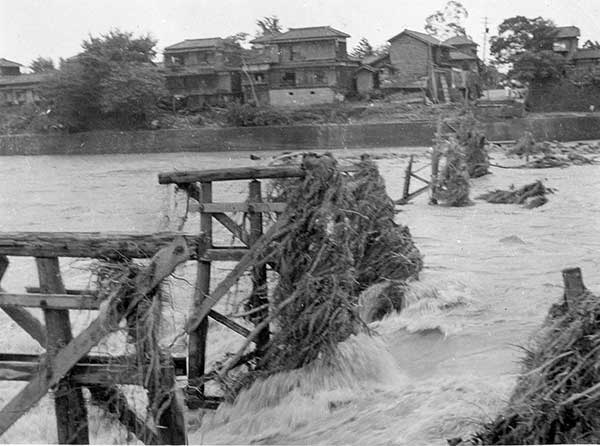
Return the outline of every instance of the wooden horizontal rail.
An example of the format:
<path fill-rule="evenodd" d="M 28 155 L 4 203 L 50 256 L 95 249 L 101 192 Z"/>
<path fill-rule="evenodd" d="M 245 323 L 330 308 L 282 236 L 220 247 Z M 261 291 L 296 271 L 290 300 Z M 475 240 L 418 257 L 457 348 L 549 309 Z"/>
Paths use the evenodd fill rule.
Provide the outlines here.
<path fill-rule="evenodd" d="M 0 292 L 0 305 L 15 305 L 25 307 L 34 307 L 46 309 L 68 309 L 91 310 L 97 310 L 100 304 L 100 300 L 96 296 L 92 295 L 52 294 L 30 294 L 8 293 Z"/>
<path fill-rule="evenodd" d="M 118 364 L 78 364 L 71 369 L 70 378 L 75 382 L 83 385 L 102 384 L 106 385 L 117 384 L 129 384 L 133 385 L 143 383 L 143 376 L 139 373 L 142 371 L 133 365 L 129 366 Z M 9 381 L 29 381 L 39 372 L 40 364 L 35 362 L 0 361 L 0 380 Z"/>
<path fill-rule="evenodd" d="M 0 254 L 11 256 L 55 257 L 84 257 L 109 259 L 132 258 L 149 258 L 156 254 L 161 248 L 171 243 L 180 234 L 167 232 L 151 234 L 118 233 L 82 232 L 5 232 L 0 234 Z M 197 252 L 203 253 L 206 247 L 204 235 L 197 236 L 183 236 L 190 251 L 190 259 L 197 259 Z"/>
<path fill-rule="evenodd" d="M 160 173 L 158 176 L 159 184 L 171 184 L 169 183 L 182 184 L 200 182 L 243 180 L 274 178 L 283 178 L 302 177 L 306 174 L 302 168 L 293 166 L 276 166 L 274 167 L 246 167 L 227 169 L 203 170 L 172 172 Z"/>
<path fill-rule="evenodd" d="M 239 334 L 244 337 L 248 337 L 250 334 L 250 330 L 233 321 L 225 316 L 213 310 L 208 313 L 208 316 L 235 332 Z"/>
<path fill-rule="evenodd" d="M 89 355 L 82 358 L 78 365 L 84 366 L 89 365 L 102 365 L 108 367 L 113 367 L 122 368 L 129 364 L 135 363 L 137 357 L 131 356 L 115 356 Z M 24 363 L 39 364 L 41 358 L 39 355 L 14 353 L 0 353 L 0 363 L 10 362 L 19 363 Z M 187 376 L 187 358 L 183 356 L 172 356 L 176 376 Z"/>
<path fill-rule="evenodd" d="M 233 202 L 229 203 L 201 203 L 197 206 L 200 212 L 209 213 L 243 212 L 270 212 L 281 213 L 286 209 L 287 205 L 286 203 L 274 203 L 270 202 L 258 203 Z"/>
<path fill-rule="evenodd" d="M 206 250 L 205 254 L 201 256 L 201 260 L 210 261 L 238 261 L 248 252 L 248 248 L 237 247 L 239 248 L 213 248 Z"/>

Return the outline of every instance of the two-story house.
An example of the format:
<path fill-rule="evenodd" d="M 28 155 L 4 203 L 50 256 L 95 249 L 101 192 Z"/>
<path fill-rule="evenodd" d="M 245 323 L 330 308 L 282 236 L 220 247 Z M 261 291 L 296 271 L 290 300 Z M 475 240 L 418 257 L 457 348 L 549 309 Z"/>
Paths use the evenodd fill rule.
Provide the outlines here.
<path fill-rule="evenodd" d="M 564 26 L 556 28 L 556 33 L 553 37 L 553 51 L 563 56 L 568 61 L 572 60 L 578 48 L 578 39 L 580 35 L 580 31 L 578 27 L 572 26 Z"/>
<path fill-rule="evenodd" d="M 364 88 L 374 87 L 378 85 L 381 90 L 387 93 L 400 92 L 424 92 L 435 101 L 450 101 L 452 87 L 455 86 L 453 80 L 458 77 L 453 75 L 451 52 L 456 51 L 453 46 L 427 34 L 406 29 L 389 40 L 390 45 L 388 54 L 380 57 L 367 64 L 363 64 L 356 74 L 359 93 L 365 93 Z"/>
<path fill-rule="evenodd" d="M 222 38 L 204 38 L 200 39 L 188 39 L 165 48 L 164 53 L 164 63 L 167 88 L 171 94 L 187 97 L 188 105 L 199 106 L 204 104 L 219 105 L 242 98 L 241 77 L 241 55 L 243 50 L 240 46 Z"/>
<path fill-rule="evenodd" d="M 450 51 L 449 55 L 450 63 L 453 67 L 461 69 L 468 72 L 478 72 L 479 68 L 479 59 L 477 55 L 477 50 L 478 44 L 473 41 L 469 38 L 465 36 L 454 36 L 442 42 L 453 47 Z"/>
<path fill-rule="evenodd" d="M 308 105 L 312 104 L 329 103 L 343 99 L 345 95 L 353 90 L 353 75 L 359 63 L 350 59 L 347 53 L 346 40 L 349 35 L 328 26 L 302 28 L 292 28 L 283 33 L 270 36 L 263 36 L 252 43 L 261 45 L 263 52 L 250 59 L 246 69 L 254 76 L 252 81 L 244 77 L 245 86 L 251 87 L 254 82 L 254 93 L 262 82 L 263 89 L 262 97 L 275 106 Z M 250 95 L 252 88 L 245 88 L 245 93 Z"/>

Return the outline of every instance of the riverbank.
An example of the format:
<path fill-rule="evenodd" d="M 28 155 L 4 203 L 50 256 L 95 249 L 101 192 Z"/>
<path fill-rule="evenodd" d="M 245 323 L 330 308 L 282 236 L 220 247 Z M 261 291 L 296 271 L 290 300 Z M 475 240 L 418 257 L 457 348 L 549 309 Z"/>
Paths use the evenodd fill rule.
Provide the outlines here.
<path fill-rule="evenodd" d="M 132 131 L 128 132 L 112 131 L 98 131 L 64 135 L 32 134 L 0 136 L 0 156 L 24 155 L 109 154 L 157 153 L 176 152 L 218 152 L 229 151 L 345 149 L 387 147 L 419 147 L 431 145 L 436 127 L 436 121 L 416 121 L 410 122 L 310 125 L 250 127 L 208 128 L 177 130 Z M 489 141 L 517 140 L 526 131 L 530 131 L 537 140 L 573 141 L 577 140 L 600 139 L 600 114 L 580 114 L 576 115 L 533 115 L 523 118 L 484 123 L 484 130 Z"/>

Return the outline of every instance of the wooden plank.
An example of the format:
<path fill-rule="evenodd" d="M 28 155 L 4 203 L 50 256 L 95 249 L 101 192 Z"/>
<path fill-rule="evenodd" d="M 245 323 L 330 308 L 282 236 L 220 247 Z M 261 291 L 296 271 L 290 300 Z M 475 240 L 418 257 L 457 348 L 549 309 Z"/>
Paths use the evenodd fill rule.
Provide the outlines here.
<path fill-rule="evenodd" d="M 248 252 L 248 248 L 226 248 L 212 247 L 214 248 L 207 249 L 200 259 L 203 261 L 238 261 Z"/>
<path fill-rule="evenodd" d="M 188 352 L 188 379 L 194 379 L 203 375 L 205 371 L 206 355 L 206 341 L 208 329 L 208 321 L 205 316 L 193 330 L 189 331 Z M 211 260 L 199 260 L 197 266 L 197 276 L 193 299 L 193 308 L 200 307 L 210 292 L 211 270 Z M 201 212 L 200 217 L 200 230 L 207 238 L 209 244 L 212 245 L 212 219 L 211 215 Z M 200 186 L 200 199 L 201 205 L 212 202 L 212 183 L 208 182 L 203 182 Z M 198 386 L 198 391 L 202 396 L 204 392 L 204 385 Z"/>
<path fill-rule="evenodd" d="M 270 167 L 246 167 L 222 169 L 173 172 L 159 173 L 158 178 L 159 184 L 167 184 L 171 183 L 180 184 L 203 182 L 242 180 L 260 179 L 269 178 L 281 178 L 302 177 L 306 174 L 303 169 L 299 167 L 289 166 L 274 166 Z"/>
<path fill-rule="evenodd" d="M 85 355 L 77 364 L 77 366 L 98 365 L 121 368 L 138 361 L 135 355 L 116 356 L 97 355 Z M 43 356 L 32 354 L 10 353 L 0 353 L 0 362 L 23 362 L 38 363 L 43 360 Z M 176 376 L 187 376 L 187 357 L 183 356 L 172 356 L 171 360 L 174 366 Z"/>
<path fill-rule="evenodd" d="M 83 396 L 82 389 L 72 385 L 71 377 L 59 379 L 55 387 L 54 400 L 57 428 L 58 444 L 89 444 L 89 430 L 87 420 L 87 410 Z M 71 327 L 68 310 L 60 310 L 45 308 L 44 313 L 47 337 L 46 351 L 51 362 L 54 359 L 60 348 L 72 340 Z M 66 294 L 64 285 L 61 277 L 58 258 L 36 258 L 40 289 L 45 293 L 55 293 Z"/>
<path fill-rule="evenodd" d="M 249 246 L 249 234 L 245 231 L 243 227 L 237 224 L 232 218 L 227 215 L 223 213 L 214 213 L 213 217 L 236 237 L 245 244 Z"/>
<path fill-rule="evenodd" d="M 211 214 L 230 212 L 242 212 L 246 213 L 251 212 L 266 212 L 281 213 L 285 211 L 287 204 L 285 203 L 277 203 L 273 202 L 263 203 L 229 202 L 231 203 L 203 203 L 199 204 L 199 210 L 204 213 L 213 213 Z"/>
<path fill-rule="evenodd" d="M 72 383 L 76 383 L 82 385 L 102 384 L 106 385 L 121 384 L 140 385 L 143 381 L 143 377 L 137 368 L 130 365 L 112 363 L 114 364 L 77 364 L 72 368 L 69 377 Z M 0 361 L 0 380 L 17 381 L 30 381 L 39 371 L 40 363 L 31 361 Z"/>
<path fill-rule="evenodd" d="M 586 288 L 583 282 L 581 269 L 578 266 L 573 268 L 567 268 L 562 270 L 563 281 L 564 285 L 564 301 L 568 304 L 566 305 L 572 304 L 575 299 L 576 299 L 586 291 Z"/>
<path fill-rule="evenodd" d="M 250 334 L 250 330 L 233 321 L 225 316 L 213 310 L 209 310 L 208 316 L 237 333 L 244 337 L 246 337 Z"/>
<path fill-rule="evenodd" d="M 7 404 L 0 411 L 0 435 L 4 434 L 8 428 L 45 395 L 49 389 L 57 384 L 70 370 L 84 356 L 104 337 L 117 327 L 127 310 L 135 307 L 140 300 L 170 274 L 177 265 L 189 259 L 189 252 L 183 237 L 178 237 L 168 246 L 162 249 L 155 255 L 150 263 L 136 278 L 137 289 L 130 299 L 129 308 L 122 308 L 122 301 L 128 288 L 124 286 L 114 291 L 101 308 L 98 317 L 74 339 L 58 352 L 55 357 L 41 364 L 37 375 Z"/>
<path fill-rule="evenodd" d="M 410 188 L 410 181 L 412 170 L 413 160 L 414 156 L 412 155 L 411 154 L 405 173 L 402 199 L 406 199 L 408 197 Z"/>
<path fill-rule="evenodd" d="M 405 198 L 404 198 L 394 201 L 395 204 L 402 205 L 406 204 L 411 200 L 413 199 L 430 189 L 430 185 L 427 185 L 411 193 Z"/>
<path fill-rule="evenodd" d="M 229 274 L 221 281 L 210 295 L 198 307 L 194 308 L 193 312 L 185 327 L 185 331 L 189 333 L 196 329 L 206 317 L 211 309 L 227 292 L 238 280 L 243 275 L 247 268 L 259 261 L 264 255 L 266 249 L 271 242 L 280 235 L 287 224 L 287 219 L 280 218 L 266 233 L 261 236 Z"/>
<path fill-rule="evenodd" d="M 267 297 L 267 275 L 266 264 L 252 266 L 252 291 L 249 301 L 251 309 L 261 307 L 265 308 L 253 314 L 249 319 L 255 325 L 261 323 L 269 314 Z M 263 233 L 263 218 L 262 213 L 252 210 L 248 216 L 250 223 L 250 244 L 252 245 L 258 241 Z M 262 201 L 261 182 L 254 180 L 249 183 L 249 201 L 257 203 Z M 270 334 L 268 325 L 258 335 L 256 339 L 256 347 L 259 352 L 264 352 L 269 341 Z"/>
<path fill-rule="evenodd" d="M 25 309 L 18 306 L 8 305 L 0 305 L 0 308 L 15 322 L 42 346 L 45 348 L 47 340 L 46 339 L 46 330 L 43 324 L 34 316 Z M 0 255 L 0 282 L 4 275 L 9 264 L 8 258 L 4 255 Z M 0 291 L 2 291 L 1 286 Z"/>
<path fill-rule="evenodd" d="M 150 234 L 119 233 L 81 232 L 17 232 L 7 233 L 0 233 L 0 254 L 13 256 L 52 257 L 83 257 L 109 259 L 136 258 L 151 258 L 162 248 L 170 244 L 178 237 L 184 237 L 186 243 L 192 251 L 191 261 L 195 259 L 195 254 L 200 247 L 203 253 L 205 243 L 202 235 L 196 236 L 183 236 L 177 233 L 169 232 Z"/>
<path fill-rule="evenodd" d="M 156 415 L 156 422 L 158 438 L 157 444 L 162 445 L 185 445 L 188 443 L 187 438 L 187 426 L 185 414 L 185 404 L 182 392 L 176 385 L 174 373 L 172 367 L 161 371 L 160 381 L 162 389 L 170 389 L 169 393 L 161 395 L 161 400 L 155 402 L 160 409 Z"/>
<path fill-rule="evenodd" d="M 414 173 L 411 173 L 411 176 L 422 182 L 426 184 L 428 184 L 431 182 L 427 180 Z"/>
<path fill-rule="evenodd" d="M 90 295 L 51 294 L 38 294 L 16 293 L 10 293 L 0 292 L 0 307 L 3 305 L 10 305 L 26 307 L 34 307 L 46 309 L 53 309 L 58 310 L 63 309 L 98 310 L 100 302 L 96 296 Z"/>

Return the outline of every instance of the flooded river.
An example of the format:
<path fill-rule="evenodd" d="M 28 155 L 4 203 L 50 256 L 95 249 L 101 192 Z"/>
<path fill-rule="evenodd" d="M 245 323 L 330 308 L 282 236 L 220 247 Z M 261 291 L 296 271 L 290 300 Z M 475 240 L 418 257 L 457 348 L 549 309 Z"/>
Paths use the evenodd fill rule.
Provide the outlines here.
<path fill-rule="evenodd" d="M 531 211 L 516 205 L 495 205 L 476 200 L 473 206 L 462 208 L 429 207 L 426 195 L 418 198 L 397 215 L 397 221 L 408 225 L 425 260 L 421 281 L 413 287 L 414 298 L 406 311 L 373 325 L 378 334 L 375 340 L 360 337 L 349 340 L 343 347 L 351 357 L 360 357 L 364 367 L 347 380 L 331 380 L 316 387 L 311 371 L 295 378 L 299 391 L 266 404 L 258 400 L 270 392 L 259 388 L 236 408 L 225 408 L 215 415 L 190 414 L 190 442 L 214 444 L 445 444 L 445 438 L 466 435 L 498 411 L 511 391 L 519 367 L 520 349 L 541 324 L 550 305 L 562 296 L 562 268 L 581 266 L 586 284 L 592 291 L 600 291 L 600 166 L 575 166 L 564 169 L 492 169 L 492 174 L 472 181 L 472 197 L 491 189 L 521 186 L 539 179 L 556 191 L 545 206 Z M 168 197 L 165 186 L 158 185 L 157 174 L 161 171 L 220 168 L 266 163 L 248 159 L 248 153 L 194 153 L 133 155 L 0 157 L 0 231 L 156 231 Z M 44 401 L 41 408 L 16 424 L 0 441 L 27 443 L 56 442 L 50 403 Z M 400 197 L 407 153 L 425 153 L 425 149 L 374 149 L 391 197 Z M 2 287 L 13 292 L 38 283 L 32 260 L 13 258 Z M 3 317 L 0 332 L 0 351 L 34 351 L 36 345 Z M 215 201 L 243 201 L 239 184 L 215 188 Z M 104 434 L 104 424 L 95 420 L 95 442 L 118 441 Z M 15 392 L 13 384 L 3 384 L 0 400 L 5 401 Z M 68 287 L 83 280 L 83 275 L 71 272 L 65 278 Z M 337 157 L 357 158 L 361 151 L 338 151 Z M 184 230 L 193 232 L 197 222 L 190 220 Z M 90 320 L 86 317 L 74 322 L 76 328 Z M 266 160 L 275 153 L 260 153 Z"/>

